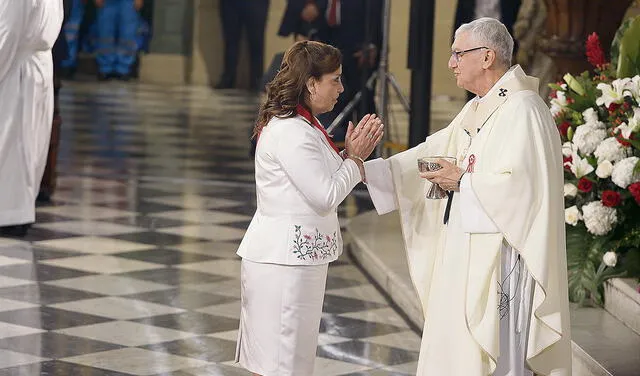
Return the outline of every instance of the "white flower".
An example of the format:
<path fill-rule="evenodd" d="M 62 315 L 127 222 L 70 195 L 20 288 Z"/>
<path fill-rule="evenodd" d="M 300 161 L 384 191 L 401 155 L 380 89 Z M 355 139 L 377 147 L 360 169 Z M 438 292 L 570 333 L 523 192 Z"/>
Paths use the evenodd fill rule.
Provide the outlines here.
<path fill-rule="evenodd" d="M 611 176 L 613 169 L 613 165 L 609 160 L 605 160 L 598 164 L 598 166 L 595 172 L 598 177 L 604 179 L 605 179 Z"/>
<path fill-rule="evenodd" d="M 612 251 L 607 251 L 603 256 L 603 261 L 607 267 L 615 267 L 617 263 L 617 255 L 616 253 Z"/>
<path fill-rule="evenodd" d="M 562 146 L 562 152 L 564 157 L 572 156 L 574 154 L 578 152 L 578 149 L 576 145 L 571 142 L 565 142 Z"/>
<path fill-rule="evenodd" d="M 569 183 L 565 183 L 567 184 L 564 184 L 564 196 L 567 197 L 575 197 L 577 193 L 577 187 L 573 184 Z"/>
<path fill-rule="evenodd" d="M 622 123 L 614 129 L 615 133 L 620 133 L 624 139 L 629 139 L 630 136 L 633 130 L 633 128 L 625 123 Z"/>
<path fill-rule="evenodd" d="M 624 95 L 627 96 L 631 96 L 638 102 L 640 102 L 640 76 L 636 74 L 636 76 L 632 78 L 630 82 L 629 81 L 625 87 Z"/>
<path fill-rule="evenodd" d="M 593 153 L 598 158 L 598 162 L 606 160 L 612 162 L 617 162 L 628 156 L 628 148 L 624 147 L 615 137 L 609 137 L 601 142 Z"/>
<path fill-rule="evenodd" d="M 592 108 L 589 108 L 582 112 L 584 123 L 598 123 L 599 121 L 597 112 Z"/>
<path fill-rule="evenodd" d="M 570 225 L 575 226 L 576 226 L 580 219 L 582 219 L 579 211 L 577 207 L 575 205 L 573 206 L 565 209 L 565 222 Z"/>
<path fill-rule="evenodd" d="M 640 173 L 633 173 L 634 169 L 640 158 L 633 156 L 621 160 L 614 165 L 613 170 L 611 176 L 612 181 L 618 186 L 625 189 L 631 184 L 640 181 Z"/>
<path fill-rule="evenodd" d="M 613 81 L 611 85 L 604 83 L 599 83 L 596 88 L 602 91 L 602 96 L 596 99 L 596 105 L 603 105 L 608 108 L 611 103 L 622 103 L 624 96 L 624 92 L 625 86 L 632 80 L 629 78 L 621 78 Z"/>
<path fill-rule="evenodd" d="M 640 108 L 636 107 L 632 110 L 634 110 L 634 115 L 628 122 L 628 127 L 630 128 L 631 132 L 640 132 Z"/>
<path fill-rule="evenodd" d="M 600 142 L 606 138 L 606 130 L 598 128 L 593 122 L 588 124 L 584 124 L 577 127 L 574 135 L 572 140 L 576 145 L 580 151 L 584 156 L 589 155 L 595 151 Z"/>
<path fill-rule="evenodd" d="M 554 104 L 552 99 L 552 103 L 550 109 L 552 116 L 555 117 L 560 114 L 563 110 L 563 108 L 559 106 L 555 103 Z"/>
<path fill-rule="evenodd" d="M 592 201 L 582 207 L 582 214 L 585 225 L 589 232 L 595 235 L 604 235 L 611 231 L 614 225 L 617 221 L 616 209 L 604 206 L 601 201 Z"/>
<path fill-rule="evenodd" d="M 623 138 L 628 139 L 630 138 L 632 132 L 640 132 L 640 108 L 636 107 L 633 109 L 634 113 L 633 117 L 628 120 L 628 125 L 624 123 L 621 124 L 614 129 L 615 132 L 621 134 Z"/>
<path fill-rule="evenodd" d="M 576 152 L 572 157 L 572 161 L 569 167 L 573 174 L 578 178 L 580 178 L 594 171 L 594 167 L 589 163 L 587 159 L 582 159 Z"/>
<path fill-rule="evenodd" d="M 551 111 L 553 116 L 555 116 L 561 112 L 563 111 L 563 110 L 568 104 L 565 93 L 562 91 L 557 91 L 556 94 L 556 98 L 552 98 L 550 102 L 551 102 Z"/>

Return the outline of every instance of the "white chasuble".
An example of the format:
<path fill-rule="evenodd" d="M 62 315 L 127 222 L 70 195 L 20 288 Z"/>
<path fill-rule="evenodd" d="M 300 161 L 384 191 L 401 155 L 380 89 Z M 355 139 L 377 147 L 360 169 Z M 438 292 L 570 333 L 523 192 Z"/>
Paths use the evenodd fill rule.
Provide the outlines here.
<path fill-rule="evenodd" d="M 518 65 L 504 75 L 480 102 L 470 101 L 448 127 L 428 137 L 424 143 L 386 160 L 374 160 L 365 164 L 369 190 L 379 215 L 398 208 L 411 276 L 421 302 L 425 320 L 417 375 L 477 376 L 484 375 L 515 376 L 526 375 L 523 369 L 515 369 L 519 351 L 525 359 L 527 368 L 540 375 L 571 376 L 571 361 L 564 220 L 562 159 L 560 138 L 549 110 L 537 93 L 538 80 L 527 76 Z M 428 156 L 456 156 L 460 166 L 468 171 L 463 178 L 461 192 L 453 195 L 448 224 L 443 223 L 446 201 L 425 199 L 425 195 L 431 183 L 419 177 L 416 159 Z"/>
<path fill-rule="evenodd" d="M 59 34 L 64 15 L 62 0 L 1 0 L 0 5 L 0 94 L 0 156 L 0 219 L 0 226 L 31 223 L 35 221 L 35 200 L 46 163 L 53 115 L 53 64 L 51 50 Z"/>

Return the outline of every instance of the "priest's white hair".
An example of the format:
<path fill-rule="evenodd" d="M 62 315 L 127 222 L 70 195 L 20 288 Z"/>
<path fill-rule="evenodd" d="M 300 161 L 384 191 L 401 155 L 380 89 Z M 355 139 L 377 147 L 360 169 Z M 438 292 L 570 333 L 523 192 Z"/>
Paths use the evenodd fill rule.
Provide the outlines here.
<path fill-rule="evenodd" d="M 456 30 L 455 35 L 456 39 L 461 33 L 466 33 L 481 46 L 489 48 L 495 51 L 498 64 L 502 65 L 506 68 L 510 68 L 513 53 L 514 41 L 504 24 L 495 19 L 487 17 L 483 17 L 462 25 Z"/>

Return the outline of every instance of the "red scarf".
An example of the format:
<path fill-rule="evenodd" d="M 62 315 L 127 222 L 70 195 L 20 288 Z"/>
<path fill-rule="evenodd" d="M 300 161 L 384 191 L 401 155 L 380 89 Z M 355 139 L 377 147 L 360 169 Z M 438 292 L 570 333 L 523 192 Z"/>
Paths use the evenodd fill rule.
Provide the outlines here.
<path fill-rule="evenodd" d="M 339 154 L 339 150 L 332 140 L 328 133 L 327 133 L 325 129 L 309 111 L 298 103 L 296 110 L 297 114 L 301 116 L 305 119 L 314 127 L 318 129 L 323 133 L 331 147 L 335 150 L 335 152 Z"/>

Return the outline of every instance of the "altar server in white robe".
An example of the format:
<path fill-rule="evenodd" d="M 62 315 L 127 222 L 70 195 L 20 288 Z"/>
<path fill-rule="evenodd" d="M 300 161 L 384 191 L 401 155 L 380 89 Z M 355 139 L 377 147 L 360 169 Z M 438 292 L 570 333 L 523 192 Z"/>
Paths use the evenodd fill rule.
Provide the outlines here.
<path fill-rule="evenodd" d="M 53 65 L 51 51 L 59 33 L 64 16 L 62 0 L 1 0 L 0 5 L 0 112 L 0 190 L 0 227 L 31 224 L 35 221 L 35 199 L 38 192 L 46 161 L 53 114 Z"/>
<path fill-rule="evenodd" d="M 505 26 L 495 19 L 482 18 L 461 26 L 456 32 L 449 64 L 459 86 L 477 95 L 446 128 L 428 137 L 424 143 L 388 159 L 376 159 L 365 164 L 368 188 L 379 214 L 399 209 L 403 236 L 412 279 L 420 299 L 425 319 L 417 375 L 477 376 L 484 375 L 507 376 L 542 375 L 571 376 L 571 360 L 564 222 L 562 157 L 560 138 L 549 110 L 538 94 L 538 80 L 525 74 L 518 65 L 511 67 L 513 41 Z M 419 174 L 416 159 L 430 156 L 453 156 L 458 165 L 440 160 L 441 170 Z M 448 198 L 437 200 L 424 198 L 432 183 L 448 191 Z"/>
<path fill-rule="evenodd" d="M 329 262 L 336 260 L 342 252 L 342 241 L 336 208 L 363 178 L 364 161 L 371 153 L 383 135 L 382 123 L 375 115 L 365 116 L 354 130 L 353 123 L 348 126 L 345 151 L 340 152 L 317 119 L 317 115 L 332 110 L 343 88 L 341 81 L 341 53 L 337 48 L 318 42 L 303 41 L 295 44 L 285 53 L 279 72 L 267 88 L 267 98 L 260 111 L 254 133 L 258 137 L 255 158 L 257 209 L 237 252 L 241 258 L 241 315 L 236 360 L 245 368 L 257 375 L 268 376 L 300 376 L 313 374 L 323 300 Z"/>

